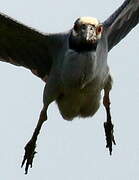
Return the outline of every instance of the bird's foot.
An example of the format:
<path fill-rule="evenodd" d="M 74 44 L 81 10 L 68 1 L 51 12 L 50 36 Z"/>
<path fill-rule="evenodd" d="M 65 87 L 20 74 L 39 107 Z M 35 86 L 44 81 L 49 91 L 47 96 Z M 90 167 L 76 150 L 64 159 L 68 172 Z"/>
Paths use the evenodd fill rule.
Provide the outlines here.
<path fill-rule="evenodd" d="M 106 139 L 106 148 L 109 148 L 110 155 L 112 155 L 112 144 L 116 145 L 116 144 L 113 133 L 114 132 L 113 127 L 114 129 L 114 125 L 110 122 L 104 122 L 104 126 Z"/>
<path fill-rule="evenodd" d="M 35 151 L 36 145 L 36 141 L 34 141 L 31 139 L 26 145 L 24 149 L 25 149 L 25 153 L 22 163 L 21 167 L 23 167 L 25 163 L 25 174 L 29 173 L 28 172 L 29 165 L 31 169 L 32 167 L 34 155 L 38 152 Z"/>

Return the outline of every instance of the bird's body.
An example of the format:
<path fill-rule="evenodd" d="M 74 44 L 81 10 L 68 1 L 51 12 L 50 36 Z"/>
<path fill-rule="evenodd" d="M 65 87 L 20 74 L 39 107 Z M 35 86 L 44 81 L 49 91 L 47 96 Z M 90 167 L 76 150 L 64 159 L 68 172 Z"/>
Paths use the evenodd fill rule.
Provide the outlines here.
<path fill-rule="evenodd" d="M 53 83 L 57 84 L 57 90 L 54 90 L 57 92 L 56 99 L 59 109 L 64 119 L 71 120 L 75 117 L 80 116 L 80 117 L 84 117 L 93 116 L 94 114 L 98 109 L 100 104 L 100 100 L 101 92 L 104 88 L 106 84 L 109 79 L 107 78 L 110 76 L 109 69 L 107 63 L 107 46 L 104 40 L 103 45 L 105 46 L 102 46 L 102 42 L 100 40 L 100 46 L 98 43 L 97 49 L 92 51 L 78 52 L 69 48 L 67 43 L 67 48 L 63 54 L 64 54 L 63 58 L 61 58 L 61 63 L 60 67 L 63 67 L 60 69 L 56 67 L 55 69 L 59 70 L 59 72 L 55 71 L 52 74 L 52 76 L 58 76 L 58 78 L 53 78 L 52 79 Z M 99 59 L 97 59 L 99 53 Z M 49 81 L 47 85 L 48 87 L 49 85 Z M 54 79 L 56 81 L 58 82 L 54 82 Z M 108 83 L 112 84 L 112 82 Z"/>
<path fill-rule="evenodd" d="M 107 19 L 101 23 L 96 18 L 88 17 L 81 17 L 76 20 L 71 30 L 65 33 L 49 34 L 44 34 L 40 33 L 35 30 L 28 27 L 13 20 L 7 16 L 0 14 L 0 60 L 3 61 L 30 69 L 33 74 L 42 79 L 46 83 L 43 95 L 43 107 L 40 114 L 38 123 L 30 140 L 25 147 L 25 154 L 22 165 L 26 164 L 25 169 L 25 173 L 27 174 L 29 166 L 32 166 L 35 150 L 37 138 L 42 126 L 43 122 L 47 120 L 47 110 L 50 103 L 54 102 L 55 100 L 64 119 L 71 120 L 75 117 L 86 117 L 93 116 L 99 107 L 101 98 L 101 91 L 104 90 L 103 103 L 105 107 L 107 116 L 107 120 L 104 124 L 107 145 L 106 146 L 112 154 L 112 144 L 115 143 L 113 132 L 113 125 L 111 119 L 109 93 L 112 87 L 112 79 L 107 61 L 108 52 L 128 34 L 139 22 L 139 0 L 125 0 L 121 6 Z"/>
<path fill-rule="evenodd" d="M 78 116 L 81 117 L 86 117 L 93 116 L 98 109 L 100 104 L 100 95 L 102 88 L 101 86 L 97 84 L 100 81 L 98 80 L 93 80 L 84 87 L 82 88 L 78 87 L 74 88 L 65 87 L 61 92 L 61 96 L 59 96 L 56 100 L 57 103 L 62 116 L 63 116 L 63 118 L 67 120 L 71 120 L 76 117 Z"/>

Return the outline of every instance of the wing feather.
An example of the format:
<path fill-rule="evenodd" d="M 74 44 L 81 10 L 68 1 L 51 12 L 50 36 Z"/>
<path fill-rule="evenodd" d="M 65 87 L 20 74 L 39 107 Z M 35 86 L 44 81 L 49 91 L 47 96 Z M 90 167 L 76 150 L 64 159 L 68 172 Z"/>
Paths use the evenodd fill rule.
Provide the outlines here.
<path fill-rule="evenodd" d="M 121 6 L 103 23 L 105 28 L 106 28 L 108 39 L 108 49 L 109 51 L 118 43 L 136 26 L 138 24 L 139 20 L 139 0 L 125 0 Z"/>
<path fill-rule="evenodd" d="M 22 66 L 23 66 L 29 69 L 36 75 L 42 79 L 45 75 L 49 75 L 53 61 L 54 57 L 62 45 L 64 39 L 62 34 L 43 34 L 20 23 L 2 14 L 0 14 L 0 61 L 8 62 L 15 65 Z"/>

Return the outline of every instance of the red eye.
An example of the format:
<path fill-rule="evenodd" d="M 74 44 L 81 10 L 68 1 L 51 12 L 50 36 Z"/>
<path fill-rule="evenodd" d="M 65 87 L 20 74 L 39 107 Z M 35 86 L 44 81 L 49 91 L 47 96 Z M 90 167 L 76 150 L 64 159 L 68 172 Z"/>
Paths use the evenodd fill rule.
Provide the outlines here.
<path fill-rule="evenodd" d="M 103 32 L 103 26 L 101 25 L 99 25 L 96 30 L 97 35 L 98 35 Z"/>

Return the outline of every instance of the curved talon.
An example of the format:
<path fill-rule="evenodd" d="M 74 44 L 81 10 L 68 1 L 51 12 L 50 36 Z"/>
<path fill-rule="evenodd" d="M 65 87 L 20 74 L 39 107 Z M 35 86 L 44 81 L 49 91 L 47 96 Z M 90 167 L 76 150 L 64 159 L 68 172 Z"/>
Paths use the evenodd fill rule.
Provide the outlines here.
<path fill-rule="evenodd" d="M 34 141 L 30 140 L 27 144 L 24 149 L 25 149 L 25 154 L 21 165 L 21 169 L 24 165 L 25 163 L 25 174 L 29 173 L 28 172 L 29 165 L 31 169 L 32 167 L 34 157 L 37 152 L 35 151 L 36 145 Z"/>
<path fill-rule="evenodd" d="M 114 132 L 113 127 L 114 129 L 114 125 L 110 122 L 105 122 L 104 125 L 106 140 L 106 148 L 109 148 L 110 155 L 112 155 L 112 144 L 116 145 L 116 144 L 113 133 Z"/>

